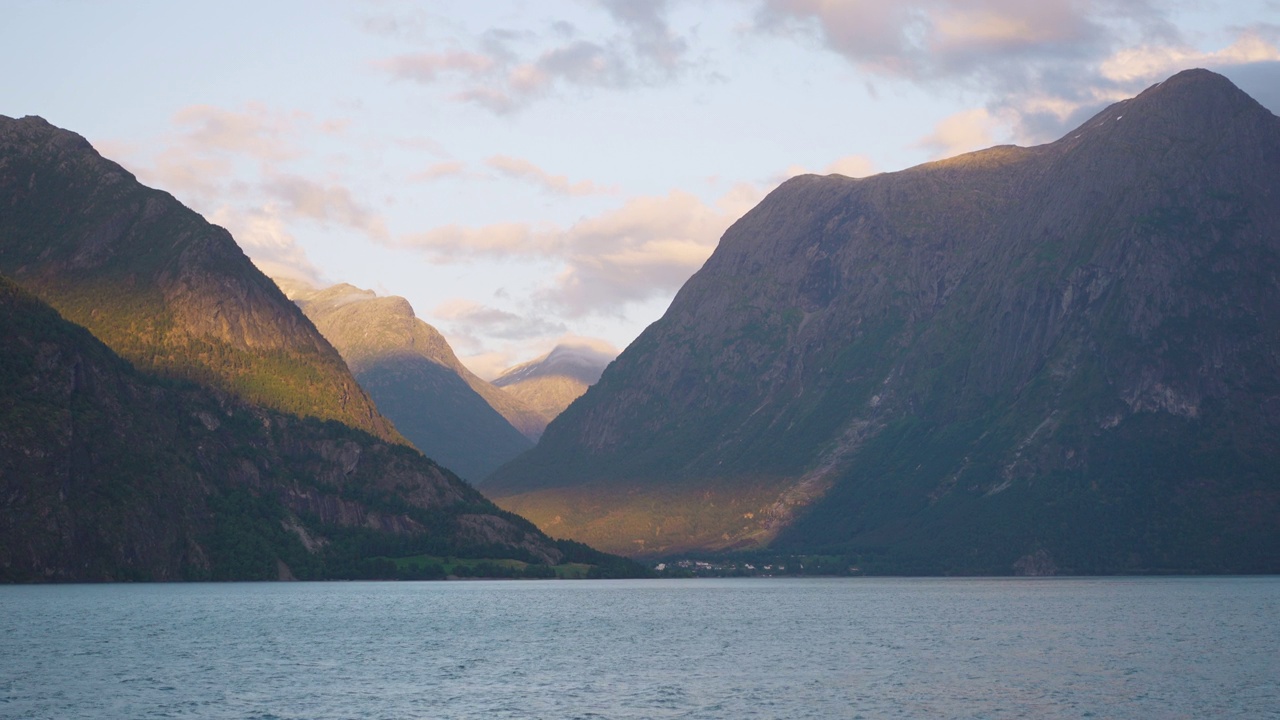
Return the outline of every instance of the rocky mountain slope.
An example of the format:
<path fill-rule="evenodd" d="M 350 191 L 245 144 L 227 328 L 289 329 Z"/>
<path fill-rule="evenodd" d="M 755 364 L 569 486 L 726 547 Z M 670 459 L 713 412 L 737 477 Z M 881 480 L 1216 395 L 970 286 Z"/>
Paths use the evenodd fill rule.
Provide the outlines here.
<path fill-rule="evenodd" d="M 550 532 L 633 554 L 760 548 L 838 554 L 870 571 L 939 573 L 1280 572 L 1280 120 L 1216 73 L 1189 70 L 1107 109 L 1056 142 L 1032 148 L 1000 147 L 865 179 L 805 176 L 786 182 L 728 230 L 706 265 L 684 286 L 666 314 L 620 355 L 597 384 L 550 425 L 538 446 L 491 477 L 484 490 Z"/>
<path fill-rule="evenodd" d="M 477 492 L 412 449 L 337 424 L 264 410 L 219 391 L 140 373 L 88 333 L 6 279 L 0 282 L 0 473 L 0 582 L 393 577 L 406 573 L 386 558 L 419 555 L 513 559 L 543 567 L 570 560 L 610 567 L 616 561 L 581 546 L 550 540 L 525 520 L 497 509 Z"/>
<path fill-rule="evenodd" d="M 587 345 L 563 343 L 558 345 L 549 353 L 533 360 L 509 368 L 493 381 L 493 385 L 500 388 L 540 414 L 549 423 L 597 381 L 615 355 Z"/>
<path fill-rule="evenodd" d="M 339 355 L 290 301 L 248 259 L 225 230 L 211 224 L 166 193 L 142 186 L 122 167 L 100 156 L 82 137 L 36 118 L 0 118 L 0 272 L 20 283 L 143 370 L 221 388 L 260 406 L 300 415 L 336 420 L 384 438 L 402 440 L 351 376 Z"/>
<path fill-rule="evenodd" d="M 344 283 L 320 290 L 297 281 L 277 279 L 277 283 L 342 355 L 360 385 L 368 392 L 379 408 L 419 450 L 470 481 L 478 480 L 531 446 L 545 426 L 545 419 L 469 371 L 457 358 L 447 341 L 436 329 L 416 317 L 410 304 L 402 297 L 383 297 Z"/>

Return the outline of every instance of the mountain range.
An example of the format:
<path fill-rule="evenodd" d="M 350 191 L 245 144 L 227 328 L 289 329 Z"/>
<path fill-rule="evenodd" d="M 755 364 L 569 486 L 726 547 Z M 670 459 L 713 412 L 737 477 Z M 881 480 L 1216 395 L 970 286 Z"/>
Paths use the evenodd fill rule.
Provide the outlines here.
<path fill-rule="evenodd" d="M 639 568 L 572 542 L 551 540 L 523 519 L 500 510 L 452 473 L 417 452 L 375 407 L 334 349 L 296 305 L 249 261 L 226 231 L 210 224 L 164 192 L 144 187 L 127 171 L 101 156 L 81 137 L 36 118 L 0 118 L 0 276 L 0 374 L 0 581 L 65 581 L 443 576 L 446 558 L 484 560 L 487 573 L 555 575 L 554 565 L 572 561 L 601 573 L 635 574 Z"/>
<path fill-rule="evenodd" d="M 379 408 L 418 449 L 468 480 L 478 480 L 533 445 L 547 423 L 543 415 L 470 372 L 458 359 L 447 341 L 434 327 L 417 318 L 407 300 L 397 296 L 383 297 L 344 283 L 319 290 L 297 280 L 279 279 L 275 280 L 339 352 L 362 387 L 369 393 Z"/>
<path fill-rule="evenodd" d="M 1104 110 L 1057 141 L 1036 147 L 1003 146 L 868 178 L 801 176 L 785 182 L 726 232 L 712 256 L 679 292 L 669 309 L 611 364 L 597 383 L 550 424 L 537 446 L 496 472 L 479 487 L 501 506 L 527 516 L 548 532 L 635 556 L 762 551 L 832 555 L 867 572 L 960 573 L 1276 572 L 1280 566 L 1280 120 L 1218 74 L 1192 69 Z"/>

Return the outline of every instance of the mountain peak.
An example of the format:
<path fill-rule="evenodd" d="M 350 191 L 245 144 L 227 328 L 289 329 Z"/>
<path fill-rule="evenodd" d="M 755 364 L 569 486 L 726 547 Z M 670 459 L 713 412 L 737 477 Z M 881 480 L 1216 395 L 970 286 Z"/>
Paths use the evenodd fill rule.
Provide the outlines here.
<path fill-rule="evenodd" d="M 1254 497 L 1275 498 L 1280 399 L 1280 358 L 1260 350 L 1280 342 L 1280 121 L 1216 73 L 1190 70 L 1105 110 L 1058 142 L 1033 148 L 1000 148 L 858 180 L 806 177 L 785 183 L 728 229 L 713 254 L 681 289 L 665 314 L 628 347 L 591 390 L 552 423 L 537 446 L 484 481 L 488 496 L 565 537 L 644 555 L 768 547 L 851 556 L 902 571 L 1015 572 L 1043 550 L 1070 571 L 1277 567 L 1280 557 L 1249 556 L 1249 547 L 1275 547 L 1275 525 L 1256 520 Z"/>
<path fill-rule="evenodd" d="M 608 352 L 588 344 L 567 342 L 558 344 L 548 353 L 538 358 L 509 368 L 501 373 L 492 383 L 501 387 L 541 377 L 556 376 L 567 377 L 587 385 L 591 385 L 598 381 L 605 367 L 616 357 L 616 353 Z"/>

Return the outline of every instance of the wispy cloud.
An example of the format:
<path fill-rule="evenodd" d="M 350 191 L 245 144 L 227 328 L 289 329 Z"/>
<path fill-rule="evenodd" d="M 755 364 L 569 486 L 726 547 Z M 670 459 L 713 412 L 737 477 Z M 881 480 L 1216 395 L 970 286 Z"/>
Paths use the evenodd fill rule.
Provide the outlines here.
<path fill-rule="evenodd" d="M 459 177 L 466 174 L 466 165 L 459 161 L 446 161 L 444 162 L 436 163 L 419 172 L 410 174 L 407 179 L 411 182 L 427 182 L 450 177 Z"/>
<path fill-rule="evenodd" d="M 616 188 L 601 187 L 590 181 L 571 182 L 566 176 L 551 174 L 529 161 L 524 159 L 503 155 L 495 155 L 484 161 L 487 166 L 506 177 L 530 182 L 544 190 L 558 195 L 579 196 L 616 192 Z"/>
<path fill-rule="evenodd" d="M 873 161 L 864 155 L 856 154 L 841 157 L 829 163 L 820 170 L 814 170 L 798 164 L 787 167 L 784 171 L 773 178 L 773 184 L 777 184 L 789 178 L 810 173 L 826 175 L 833 174 L 838 174 L 854 178 L 860 178 L 872 175 L 878 172 Z"/>
<path fill-rule="evenodd" d="M 136 147 L 122 160 L 145 183 L 165 189 L 212 221 L 227 227 L 244 250 L 265 271 L 270 266 L 270 274 L 316 280 L 318 273 L 297 241 L 295 225 L 301 221 L 350 228 L 379 241 L 389 237 L 383 217 L 349 187 L 328 177 L 323 182 L 290 168 L 308 159 L 303 145 L 305 136 L 342 134 L 350 124 L 344 119 L 317 120 L 306 113 L 274 110 L 260 103 L 249 103 L 233 110 L 204 104 L 181 107 L 172 117 L 171 130 L 145 152 Z"/>
<path fill-rule="evenodd" d="M 466 299 L 455 298 L 441 304 L 432 310 L 432 316 L 449 322 L 455 327 L 466 327 L 468 335 L 482 335 L 507 340 L 520 340 L 564 333 L 568 330 L 563 323 L 548 320 L 540 317 L 521 315 Z"/>
<path fill-rule="evenodd" d="M 583 37 L 578 28 L 567 22 L 553 22 L 541 32 L 513 32 L 494 28 L 472 39 L 470 46 L 397 54 L 375 61 L 372 66 L 396 80 L 446 88 L 450 99 L 479 106 L 496 114 L 510 114 L 563 89 L 624 89 L 668 82 L 679 76 L 686 66 L 687 41 L 668 25 L 666 1 L 632 2 L 625 0 L 599 0 L 598 7 L 613 21 L 613 32 L 595 37 Z M 381 34 L 400 32 L 400 22 L 386 18 L 364 26 Z"/>
<path fill-rule="evenodd" d="M 931 158 L 937 160 L 985 148 L 995 144 L 996 134 L 1005 128 L 1005 124 L 1001 122 L 985 108 L 975 108 L 949 116 L 938 123 L 932 133 L 919 141 L 918 145 L 929 151 Z"/>
<path fill-rule="evenodd" d="M 297 217 L 312 219 L 324 223 L 338 223 L 361 231 L 380 241 L 388 236 L 383 219 L 364 204 L 356 199 L 350 189 L 341 185 L 318 183 L 308 178 L 290 174 L 278 174 L 268 177 L 261 187 L 268 195 L 281 201 L 286 212 Z"/>
<path fill-rule="evenodd" d="M 262 272 L 270 277 L 284 277 L 304 281 L 315 286 L 322 285 L 321 273 L 311 262 L 293 235 L 289 232 L 287 223 L 275 205 L 268 204 L 260 207 L 242 210 L 225 205 L 209 214 L 209 220 L 228 229 L 240 246 Z"/>
<path fill-rule="evenodd" d="M 415 248 L 426 253 L 430 261 L 436 263 L 453 263 L 479 258 L 491 258 L 546 257 L 554 254 L 563 246 L 556 230 L 550 227 L 536 229 L 532 224 L 512 222 L 508 223 L 498 223 L 477 227 L 452 224 L 405 236 L 396 241 L 397 245 Z"/>
<path fill-rule="evenodd" d="M 435 263 L 454 263 L 486 258 L 526 258 L 559 263 L 560 271 L 535 294 L 534 302 L 565 318 L 621 315 L 628 305 L 675 292 L 706 260 L 729 225 L 759 201 L 764 193 L 751 185 L 738 185 L 712 205 L 687 192 L 675 190 L 663 196 L 641 196 L 628 199 L 619 207 L 584 219 L 568 227 L 536 226 L 525 223 L 504 223 L 475 227 L 449 225 L 398 239 L 397 244 L 420 249 Z"/>

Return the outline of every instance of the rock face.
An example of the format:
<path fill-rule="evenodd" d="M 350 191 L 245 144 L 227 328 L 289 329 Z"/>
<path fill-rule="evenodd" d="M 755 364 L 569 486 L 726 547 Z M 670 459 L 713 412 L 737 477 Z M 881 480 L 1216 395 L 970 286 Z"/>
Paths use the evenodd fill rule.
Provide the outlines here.
<path fill-rule="evenodd" d="M 502 389 L 539 413 L 549 423 L 599 379 L 604 370 L 613 359 L 614 355 L 586 345 L 560 344 L 546 355 L 508 369 L 493 381 L 493 385 Z"/>
<path fill-rule="evenodd" d="M 0 582 L 358 577 L 381 571 L 371 558 L 419 553 L 480 557 L 508 557 L 535 563 L 559 563 L 567 552 L 526 521 L 496 508 L 475 490 L 412 449 L 335 423 L 301 418 L 256 407 L 223 392 L 142 374 L 85 331 L 6 279 L 0 282 L 0 473 Z"/>
<path fill-rule="evenodd" d="M 296 281 L 277 279 L 277 283 L 342 355 L 360 385 L 368 392 L 379 408 L 420 451 L 469 480 L 477 481 L 531 446 L 546 424 L 539 415 L 469 371 L 457 358 L 447 341 L 436 329 L 416 317 L 410 304 L 402 297 L 379 297 L 373 292 L 343 284 L 319 290 Z"/>
<path fill-rule="evenodd" d="M 593 388 L 550 425 L 538 446 L 491 477 L 485 492 L 553 533 L 633 554 L 760 547 L 847 555 L 866 569 L 894 572 L 1276 572 L 1280 566 L 1280 120 L 1219 75 L 1189 70 L 1109 108 L 1056 142 L 1034 148 L 1000 147 L 866 179 L 805 176 L 789 180 L 729 229 L 704 267 L 684 286 L 666 314 L 625 350 Z"/>
<path fill-rule="evenodd" d="M 0 272 L 14 279 L 143 370 L 218 387 L 261 406 L 299 415 L 336 420 L 386 439 L 403 441 L 348 372 L 341 358 L 294 305 L 247 258 L 224 229 L 210 224 L 166 193 L 144 187 L 120 166 L 101 157 L 81 136 L 54 127 L 38 117 L 0 118 Z"/>

